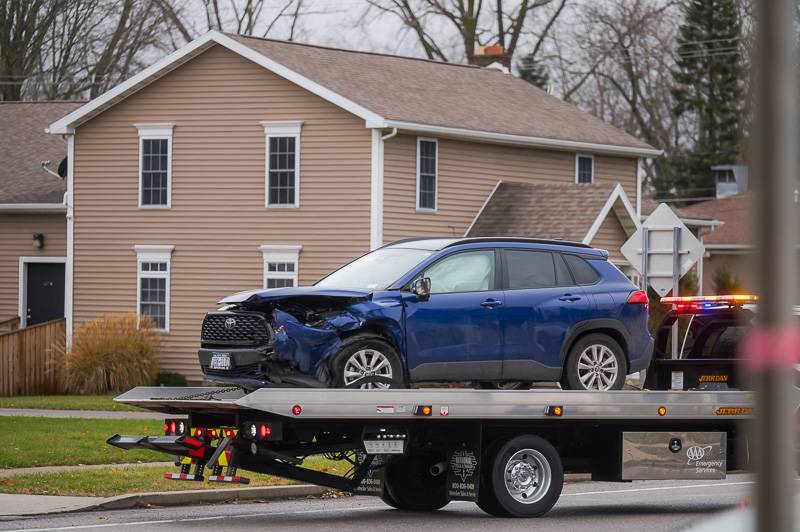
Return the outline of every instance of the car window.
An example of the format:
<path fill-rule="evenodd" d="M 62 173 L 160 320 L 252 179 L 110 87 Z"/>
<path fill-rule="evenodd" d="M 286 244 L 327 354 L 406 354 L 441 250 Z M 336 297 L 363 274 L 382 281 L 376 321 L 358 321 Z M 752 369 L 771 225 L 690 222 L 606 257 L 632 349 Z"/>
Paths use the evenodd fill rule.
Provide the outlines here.
<path fill-rule="evenodd" d="M 577 284 L 582 285 L 594 284 L 600 279 L 599 275 L 595 269 L 589 264 L 589 262 L 575 255 L 566 254 L 564 258 L 568 265 Z"/>
<path fill-rule="evenodd" d="M 556 253 L 554 256 L 556 272 L 556 282 L 557 286 L 571 286 L 575 284 L 564 259 L 560 253 Z"/>
<path fill-rule="evenodd" d="M 506 250 L 505 254 L 508 276 L 508 289 L 543 288 L 556 286 L 556 273 L 552 254 L 548 252 L 517 250 Z"/>
<path fill-rule="evenodd" d="M 459 253 L 445 258 L 432 265 L 423 275 L 431 279 L 431 293 L 449 293 L 494 290 L 495 265 L 494 250 L 481 250 Z"/>

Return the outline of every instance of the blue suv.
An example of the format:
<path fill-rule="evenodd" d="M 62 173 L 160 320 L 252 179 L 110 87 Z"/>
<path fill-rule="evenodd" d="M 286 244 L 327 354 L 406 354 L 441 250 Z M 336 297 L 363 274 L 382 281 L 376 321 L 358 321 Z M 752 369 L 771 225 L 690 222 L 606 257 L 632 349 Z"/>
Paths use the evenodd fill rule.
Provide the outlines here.
<path fill-rule="evenodd" d="M 654 342 L 647 329 L 648 299 L 608 259 L 608 252 L 577 243 L 516 238 L 420 238 L 397 241 L 360 257 L 310 286 L 267 289 L 238 293 L 222 300 L 223 308 L 207 314 L 203 321 L 199 359 L 207 380 L 252 388 L 271 386 L 307 386 L 376 388 L 405 387 L 415 382 L 470 381 L 492 388 L 524 388 L 536 381 L 559 381 L 564 389 L 614 390 L 622 388 L 626 375 L 648 367 Z"/>

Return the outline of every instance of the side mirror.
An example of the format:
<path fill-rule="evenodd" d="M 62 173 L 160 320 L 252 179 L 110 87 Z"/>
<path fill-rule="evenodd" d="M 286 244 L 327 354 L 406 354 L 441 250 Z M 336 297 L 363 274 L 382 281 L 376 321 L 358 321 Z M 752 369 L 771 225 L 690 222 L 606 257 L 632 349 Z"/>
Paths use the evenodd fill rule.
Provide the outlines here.
<path fill-rule="evenodd" d="M 417 297 L 419 301 L 425 301 L 429 300 L 430 296 L 431 286 L 431 279 L 426 277 L 422 277 L 414 281 L 411 286 L 411 290 Z"/>

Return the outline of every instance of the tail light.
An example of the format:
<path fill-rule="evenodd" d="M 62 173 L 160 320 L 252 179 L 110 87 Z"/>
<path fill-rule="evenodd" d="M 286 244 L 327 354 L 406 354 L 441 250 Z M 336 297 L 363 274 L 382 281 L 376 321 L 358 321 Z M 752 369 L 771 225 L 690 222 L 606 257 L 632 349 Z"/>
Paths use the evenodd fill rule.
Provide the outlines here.
<path fill-rule="evenodd" d="M 648 297 L 645 291 L 633 291 L 629 296 L 627 300 L 627 304 L 641 304 L 648 305 L 649 301 Z"/>

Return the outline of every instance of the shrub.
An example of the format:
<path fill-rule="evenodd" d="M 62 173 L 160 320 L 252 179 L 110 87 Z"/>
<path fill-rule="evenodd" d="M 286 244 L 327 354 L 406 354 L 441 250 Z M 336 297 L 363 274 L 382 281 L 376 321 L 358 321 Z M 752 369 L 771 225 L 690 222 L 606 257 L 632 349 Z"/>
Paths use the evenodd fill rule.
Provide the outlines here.
<path fill-rule="evenodd" d="M 68 392 L 82 394 L 120 393 L 138 385 L 152 385 L 158 372 L 158 358 L 160 334 L 153 329 L 150 318 L 140 318 L 133 313 L 122 315 L 110 315 L 84 323 L 75 328 L 71 350 L 63 357 L 66 367 L 65 385 Z"/>
<path fill-rule="evenodd" d="M 156 381 L 156 386 L 175 387 L 183 387 L 187 386 L 187 380 L 185 376 L 179 373 L 169 372 L 162 372 L 158 374 Z"/>

